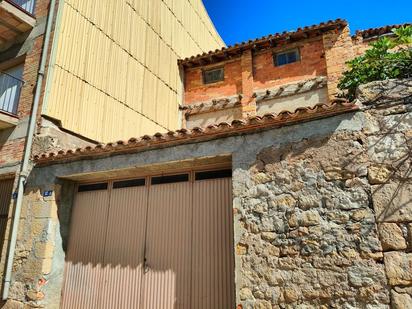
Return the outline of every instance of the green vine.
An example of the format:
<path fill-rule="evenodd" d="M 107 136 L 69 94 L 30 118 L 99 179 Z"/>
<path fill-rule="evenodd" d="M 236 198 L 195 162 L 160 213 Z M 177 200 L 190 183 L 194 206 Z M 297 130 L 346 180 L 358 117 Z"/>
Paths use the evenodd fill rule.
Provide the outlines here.
<path fill-rule="evenodd" d="M 338 85 L 339 89 L 346 90 L 345 95 L 350 101 L 354 99 L 356 90 L 359 85 L 374 81 L 398 78 L 399 79 L 412 77 L 412 26 L 405 26 L 391 30 L 394 34 L 394 38 L 382 37 L 378 40 L 370 44 L 371 48 L 366 51 L 364 55 L 358 57 L 348 62 L 349 70 L 344 72 L 342 77 Z"/>

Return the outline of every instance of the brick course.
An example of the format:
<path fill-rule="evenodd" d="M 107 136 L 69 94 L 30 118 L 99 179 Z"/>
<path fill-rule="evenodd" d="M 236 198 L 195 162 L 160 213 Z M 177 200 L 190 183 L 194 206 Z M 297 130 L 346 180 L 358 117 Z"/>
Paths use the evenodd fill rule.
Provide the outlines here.
<path fill-rule="evenodd" d="M 27 120 L 31 113 L 40 61 L 43 45 L 44 37 L 43 33 L 33 40 L 33 47 L 22 57 L 21 57 L 24 64 L 23 76 L 22 77 L 25 82 L 21 89 L 21 93 L 17 113 L 17 117 L 22 121 L 28 121 Z M 21 137 L 14 139 L 6 137 L 3 141 L 0 137 L 0 168 L 4 165 L 17 162 L 22 160 L 24 148 L 25 138 L 21 138 Z M 36 0 L 35 16 L 38 21 L 47 16 L 49 7 L 50 0 Z M 5 136 L 8 135 L 12 136 L 12 131 L 14 130 L 9 129 L 9 133 L 0 132 Z M 39 108 L 38 118 L 40 116 L 41 108 Z M 7 62 L 14 60 L 12 59 L 8 59 Z"/>
<path fill-rule="evenodd" d="M 328 96 L 330 100 L 335 98 L 339 91 L 337 86 L 342 73 L 347 69 L 346 62 L 365 52 L 369 44 L 359 37 L 351 37 L 348 25 L 330 30 L 297 40 L 277 42 L 274 47 L 261 50 L 255 50 L 252 44 L 244 48 L 240 54 L 229 60 L 210 60 L 211 64 L 205 65 L 199 64 L 184 68 L 185 82 L 184 104 L 190 104 L 204 102 L 235 95 L 242 95 L 243 116 L 254 114 L 256 104 L 253 96 L 254 92 L 311 79 L 321 76 L 327 76 L 327 84 Z M 294 63 L 278 66 L 274 65 L 273 54 L 296 48 L 300 51 L 300 60 Z M 225 79 L 221 82 L 204 85 L 202 78 L 202 70 L 217 67 L 225 67 Z"/>

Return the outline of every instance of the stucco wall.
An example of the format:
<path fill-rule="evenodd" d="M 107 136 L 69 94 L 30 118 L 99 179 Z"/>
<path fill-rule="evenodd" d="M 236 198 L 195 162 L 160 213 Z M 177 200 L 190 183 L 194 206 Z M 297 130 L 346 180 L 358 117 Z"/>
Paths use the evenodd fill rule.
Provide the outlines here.
<path fill-rule="evenodd" d="M 328 102 L 327 88 L 325 86 L 324 88 L 313 90 L 307 92 L 289 96 L 285 97 L 281 97 L 273 99 L 260 101 L 256 103 L 257 108 L 256 113 L 260 116 L 269 113 L 274 113 L 276 114 L 283 111 L 287 111 L 294 112 L 297 108 L 310 106 L 312 107 L 318 104 L 323 104 Z"/>
<path fill-rule="evenodd" d="M 365 104 L 362 111 L 257 133 L 124 155 L 47 166 L 35 168 L 30 176 L 25 203 L 25 220 L 35 220 L 35 205 L 43 205 L 42 209 L 52 209 L 42 218 L 44 234 L 40 237 L 33 224 L 22 224 L 15 264 L 14 282 L 11 296 L 20 302 L 32 296 L 34 304 L 45 304 L 47 308 L 57 307 L 63 275 L 64 258 L 73 192 L 73 183 L 61 181 L 56 177 L 103 172 L 115 175 L 132 168 L 185 160 L 231 155 L 233 172 L 233 200 L 236 267 L 235 274 L 237 303 L 247 308 L 407 308 L 412 304 L 411 235 L 412 213 L 410 163 L 412 116 L 408 102 L 401 97 L 379 100 L 367 91 L 361 91 L 360 96 Z M 39 242 L 51 245 L 37 255 L 35 245 Z M 54 189 L 52 197 L 43 198 L 41 192 Z M 401 93 L 411 85 L 404 87 L 395 93 Z M 375 89 L 382 89 L 382 85 L 377 85 Z M 34 235 L 30 239 L 23 235 Z M 51 265 L 46 271 L 44 265 Z"/>

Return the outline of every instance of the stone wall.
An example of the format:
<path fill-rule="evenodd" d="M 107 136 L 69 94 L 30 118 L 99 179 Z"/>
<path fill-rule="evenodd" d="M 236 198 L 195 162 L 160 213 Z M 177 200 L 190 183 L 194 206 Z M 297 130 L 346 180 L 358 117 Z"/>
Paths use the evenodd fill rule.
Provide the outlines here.
<path fill-rule="evenodd" d="M 28 181 L 14 269 L 10 303 L 19 306 L 27 305 L 58 309 L 63 275 L 64 261 L 73 194 L 73 182 L 62 183 L 59 177 L 90 177 L 99 173 L 109 178 L 122 177 L 121 173 L 136 168 L 176 164 L 231 154 L 233 171 L 233 203 L 234 213 L 236 302 L 239 308 L 368 308 L 412 308 L 412 180 L 410 176 L 410 159 L 412 128 L 411 92 L 412 80 L 374 83 L 360 89 L 358 93 L 360 111 L 290 126 L 202 142 L 132 153 L 94 158 L 36 167 L 31 174 Z M 47 190 L 54 190 L 50 197 L 43 196 Z"/>
<path fill-rule="evenodd" d="M 412 115 L 408 95 L 398 96 L 411 89 L 412 81 L 402 82 L 377 82 L 361 88 L 358 94 L 363 104 L 365 123 L 362 131 L 346 132 L 336 132 L 330 136 L 305 139 L 297 143 L 265 148 L 257 154 L 255 163 L 241 173 L 245 176 L 238 179 L 234 178 L 235 194 L 234 205 L 237 209 L 241 232 L 236 248 L 239 258 L 239 298 L 244 308 L 412 308 L 412 235 L 411 226 L 412 218 L 411 145 Z"/>

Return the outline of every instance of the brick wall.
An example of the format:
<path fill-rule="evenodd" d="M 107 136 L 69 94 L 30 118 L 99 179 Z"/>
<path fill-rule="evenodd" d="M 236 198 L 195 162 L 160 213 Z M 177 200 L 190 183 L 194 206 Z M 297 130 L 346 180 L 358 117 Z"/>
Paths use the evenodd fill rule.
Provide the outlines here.
<path fill-rule="evenodd" d="M 41 34 L 34 38 L 28 37 L 27 41 L 24 44 L 32 43 L 31 47 L 26 54 L 18 56 L 24 64 L 23 79 L 25 82 L 22 88 L 18 108 L 17 115 L 20 121 L 19 126 L 15 128 L 6 130 L 0 131 L 0 170 L 3 165 L 8 165 L 20 162 L 23 155 L 25 139 L 24 135 L 26 134 L 28 119 L 31 112 L 36 84 L 42 49 L 44 36 Z M 38 0 L 36 2 L 35 15 L 37 20 L 37 24 L 41 23 L 45 23 L 45 17 L 47 16 L 50 0 Z M 3 62 L 14 62 L 14 58 L 4 58 L 0 53 L 0 58 L 2 58 Z M 6 50 L 3 54 L 7 54 Z"/>
<path fill-rule="evenodd" d="M 184 101 L 188 104 L 196 102 L 201 102 L 220 97 L 230 96 L 236 94 L 240 94 L 242 88 L 241 63 L 240 58 L 235 60 L 220 63 L 216 66 L 212 66 L 203 68 L 197 68 L 185 71 L 185 96 Z M 203 69 L 215 68 L 216 67 L 224 67 L 224 81 L 205 85 L 203 82 L 203 77 L 202 75 Z"/>
<path fill-rule="evenodd" d="M 317 39 L 291 44 L 255 55 L 254 60 L 254 89 L 263 89 L 289 83 L 309 79 L 318 76 L 326 76 L 326 64 L 324 56 L 323 42 L 319 36 Z M 277 67 L 273 65 L 273 53 L 295 48 L 298 48 L 300 53 L 300 60 L 301 61 Z"/>
<path fill-rule="evenodd" d="M 340 31 L 334 30 L 328 32 L 323 35 L 323 42 L 325 50 L 325 57 L 327 69 L 328 81 L 328 92 L 331 99 L 335 97 L 338 92 L 338 88 L 337 86 L 340 78 L 343 72 L 347 69 L 346 62 L 351 59 L 355 56 L 351 37 L 349 27 L 347 26 Z"/>
<path fill-rule="evenodd" d="M 269 88 L 280 85 L 326 75 L 326 63 L 324 58 L 324 54 L 322 37 L 318 36 L 317 38 L 311 39 L 296 43 L 283 45 L 279 47 L 261 52 L 255 53 L 250 49 L 245 50 L 239 59 L 217 63 L 213 66 L 199 67 L 185 70 L 185 95 L 184 100 L 185 104 L 209 101 L 216 98 L 232 96 L 238 94 L 243 94 L 243 103 L 253 103 L 252 97 L 254 90 Z M 274 66 L 272 54 L 294 48 L 298 48 L 302 59 L 298 62 L 280 66 Z M 204 85 L 202 77 L 202 70 L 222 66 L 224 67 L 225 73 L 225 77 L 224 81 Z"/>

